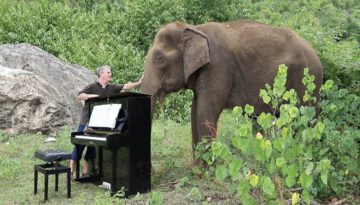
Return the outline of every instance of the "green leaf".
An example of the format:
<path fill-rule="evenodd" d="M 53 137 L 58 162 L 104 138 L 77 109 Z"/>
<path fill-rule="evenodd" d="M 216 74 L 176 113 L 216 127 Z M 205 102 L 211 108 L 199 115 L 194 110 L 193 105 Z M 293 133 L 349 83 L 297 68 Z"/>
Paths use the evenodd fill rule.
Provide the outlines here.
<path fill-rule="evenodd" d="M 259 148 L 261 149 L 254 149 L 253 152 L 254 150 L 255 159 L 259 161 L 264 162 L 266 159 L 265 153 L 263 149 Z"/>
<path fill-rule="evenodd" d="M 285 147 L 285 140 L 283 138 L 277 137 L 276 139 L 275 137 L 273 144 L 274 142 L 274 146 L 275 150 L 279 151 L 280 153 Z"/>
<path fill-rule="evenodd" d="M 321 156 L 325 154 L 329 151 L 329 148 L 323 148 L 325 149 L 321 149 L 319 152 L 319 156 Z"/>
<path fill-rule="evenodd" d="M 261 177 L 265 180 L 263 180 L 261 188 L 263 192 L 267 195 L 271 197 L 275 195 L 275 187 L 270 178 L 268 177 Z"/>
<path fill-rule="evenodd" d="M 323 171 L 320 173 L 322 182 L 326 185 L 327 185 L 328 177 L 328 171 Z"/>
<path fill-rule="evenodd" d="M 322 91 L 326 91 L 331 89 L 333 87 L 334 83 L 334 81 L 332 80 L 327 80 L 322 86 L 320 90 Z"/>
<path fill-rule="evenodd" d="M 302 196 L 304 197 L 302 197 L 306 204 L 310 204 L 311 200 L 311 197 L 309 191 L 305 190 L 302 191 Z"/>
<path fill-rule="evenodd" d="M 298 116 L 299 111 L 297 107 L 293 106 L 290 106 L 288 112 L 291 119 L 292 119 Z"/>
<path fill-rule="evenodd" d="M 265 142 L 267 146 L 266 145 L 265 152 L 266 159 L 269 159 L 273 150 L 271 143 L 269 140 L 266 140 Z"/>
<path fill-rule="evenodd" d="M 284 112 L 280 114 L 280 116 L 276 122 L 276 126 L 279 127 L 281 127 L 285 125 L 290 122 L 290 118 L 288 114 L 289 113 L 284 113 Z"/>
<path fill-rule="evenodd" d="M 271 127 L 272 119 L 272 115 L 269 113 L 261 113 L 259 117 L 258 115 L 257 121 L 260 126 L 265 130 L 266 130 Z"/>
<path fill-rule="evenodd" d="M 328 171 L 330 169 L 331 165 L 331 161 L 328 159 L 322 159 L 317 167 L 317 170 L 320 171 Z"/>
<path fill-rule="evenodd" d="M 321 122 L 317 122 L 317 123 L 314 128 L 314 132 L 313 134 L 315 139 L 321 139 L 321 137 L 324 131 L 325 127 L 325 125 Z"/>
<path fill-rule="evenodd" d="M 311 174 L 313 169 L 314 169 L 314 163 L 313 162 L 309 162 L 306 167 L 305 169 L 305 173 L 308 175 L 310 175 Z"/>
<path fill-rule="evenodd" d="M 315 133 L 313 128 L 307 128 L 303 130 L 302 133 L 302 137 L 303 141 L 308 141 L 308 142 L 312 140 L 315 136 Z"/>
<path fill-rule="evenodd" d="M 259 181 L 259 176 L 258 176 L 254 174 L 253 173 L 250 177 L 250 184 L 254 187 L 256 187 Z"/>
<path fill-rule="evenodd" d="M 267 91 L 266 91 L 262 89 L 260 91 L 260 95 L 259 95 L 262 99 L 265 104 L 268 104 L 271 100 L 270 96 L 268 95 Z"/>
<path fill-rule="evenodd" d="M 249 154 L 251 153 L 251 149 L 249 148 L 251 148 L 250 139 L 247 138 L 235 137 L 233 138 L 232 139 L 232 144 L 235 148 L 239 149 L 243 152 L 245 153 L 243 154 Z"/>
<path fill-rule="evenodd" d="M 218 141 L 214 141 L 211 145 L 211 149 L 214 155 L 216 156 L 220 156 L 223 149 L 222 143 Z"/>
<path fill-rule="evenodd" d="M 290 104 L 295 105 L 297 104 L 298 100 L 296 91 L 293 89 L 288 90 L 290 91 L 286 91 L 283 95 L 283 99 L 287 101 L 291 100 L 290 101 Z"/>
<path fill-rule="evenodd" d="M 238 178 L 241 167 L 242 167 L 242 162 L 238 159 L 234 159 L 236 160 L 232 160 L 229 165 L 229 173 L 233 180 L 236 180 Z"/>
<path fill-rule="evenodd" d="M 243 179 L 241 179 L 238 187 L 237 190 L 240 194 L 241 195 L 243 196 L 248 195 L 250 190 L 251 190 L 251 186 L 248 181 L 248 179 L 247 181 L 244 177 Z"/>
<path fill-rule="evenodd" d="M 242 109 L 240 106 L 236 106 L 234 107 L 232 112 L 234 113 L 232 114 L 238 115 L 236 116 L 242 115 L 243 110 Z"/>
<path fill-rule="evenodd" d="M 276 164 L 278 168 L 281 168 L 286 162 L 284 158 L 281 157 L 276 159 Z"/>
<path fill-rule="evenodd" d="M 298 170 L 297 166 L 293 165 L 295 164 L 290 164 L 292 165 L 288 166 L 286 170 L 287 170 L 286 174 L 289 176 L 293 176 L 294 177 L 298 176 Z"/>
<path fill-rule="evenodd" d="M 228 175 L 228 171 L 226 167 L 224 165 L 220 165 L 216 167 L 216 173 L 215 171 L 216 179 L 220 180 L 224 180 Z"/>
<path fill-rule="evenodd" d="M 281 135 L 284 139 L 285 138 L 291 137 L 292 133 L 292 131 L 291 127 L 283 127 L 281 130 Z"/>
<path fill-rule="evenodd" d="M 270 162 L 267 166 L 267 168 L 270 174 L 272 174 L 276 171 L 276 167 L 274 158 L 272 158 Z"/>
<path fill-rule="evenodd" d="M 242 145 L 241 142 L 242 144 L 241 137 L 237 136 L 236 136 L 232 138 L 231 141 L 232 144 L 235 148 L 240 149 Z"/>
<path fill-rule="evenodd" d="M 327 184 L 328 176 L 328 172 L 331 166 L 331 161 L 327 159 L 324 159 L 320 161 L 319 165 L 318 165 L 316 170 L 319 172 L 320 172 L 320 176 L 322 181 L 326 186 Z"/>
<path fill-rule="evenodd" d="M 315 108 L 313 107 L 307 107 L 301 106 L 300 109 L 300 113 L 304 116 L 306 121 L 309 121 L 315 117 L 316 113 Z"/>
<path fill-rule="evenodd" d="M 291 176 L 287 176 L 285 180 L 285 182 L 286 186 L 290 188 L 294 186 L 296 183 L 295 177 Z"/>
<path fill-rule="evenodd" d="M 303 173 L 300 175 L 300 179 L 299 179 L 301 186 L 305 189 L 309 189 L 311 186 L 313 182 L 313 177 L 310 175 L 305 174 L 307 173 Z"/>
<path fill-rule="evenodd" d="M 245 112 L 249 115 L 251 115 L 254 111 L 254 107 L 252 106 L 247 104 L 245 107 Z"/>
<path fill-rule="evenodd" d="M 298 156 L 298 147 L 294 147 L 296 146 L 292 147 L 287 149 L 285 149 L 285 153 L 283 157 L 285 157 L 286 161 L 291 162 L 295 160 Z"/>
<path fill-rule="evenodd" d="M 247 124 L 244 124 L 240 125 L 240 126 L 238 130 L 239 135 L 243 137 L 247 136 L 249 133 L 249 129 Z"/>
<path fill-rule="evenodd" d="M 286 89 L 285 87 L 286 81 L 287 71 L 287 67 L 283 64 L 279 66 L 277 76 L 275 77 L 273 86 L 274 94 L 275 96 L 280 97 L 282 96 Z"/>

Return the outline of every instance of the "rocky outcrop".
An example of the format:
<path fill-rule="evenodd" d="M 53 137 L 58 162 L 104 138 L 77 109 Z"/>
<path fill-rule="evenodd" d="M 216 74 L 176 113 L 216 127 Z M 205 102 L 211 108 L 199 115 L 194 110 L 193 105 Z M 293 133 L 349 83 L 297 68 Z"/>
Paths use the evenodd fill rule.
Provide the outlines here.
<path fill-rule="evenodd" d="M 69 64 L 64 62 L 39 48 L 28 44 L 18 44 L 14 45 L 4 45 L 0 46 L 0 129 L 10 133 L 37 132 L 47 133 L 55 131 L 63 126 L 67 126 L 73 128 L 77 126 L 82 107 L 82 103 L 76 98 L 78 91 L 88 84 L 96 80 L 96 76 L 82 66 Z"/>

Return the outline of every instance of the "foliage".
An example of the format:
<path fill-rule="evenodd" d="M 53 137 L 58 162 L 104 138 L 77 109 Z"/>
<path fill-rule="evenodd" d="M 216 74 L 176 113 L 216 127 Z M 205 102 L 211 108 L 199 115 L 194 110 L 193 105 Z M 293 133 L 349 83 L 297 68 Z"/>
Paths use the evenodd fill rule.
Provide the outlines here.
<path fill-rule="evenodd" d="M 227 21 L 231 19 L 236 19 L 236 7 L 233 6 L 236 1 L 232 0 L 205 0 L 201 1 L 183 0 L 184 16 L 188 23 L 193 24 L 199 24 L 212 21 L 218 21 L 223 22 Z"/>
<path fill-rule="evenodd" d="M 120 18 L 122 33 L 122 37 L 126 43 L 133 45 L 137 48 L 145 52 L 149 49 L 156 34 L 159 29 L 166 24 L 173 21 L 184 21 L 182 16 L 184 9 L 179 3 L 169 0 L 157 1 L 159 0 L 137 0 L 136 3 L 129 4 L 126 8 L 125 12 Z"/>
<path fill-rule="evenodd" d="M 57 56 L 67 62 L 79 64 L 93 70 L 100 65 L 107 64 L 113 67 L 113 80 L 116 82 L 125 82 L 139 78 L 141 73 L 144 54 L 140 51 L 130 44 L 124 44 L 119 33 L 120 29 L 119 10 L 114 9 L 109 10 L 107 4 L 96 4 L 96 6 L 83 5 L 81 0 L 78 5 L 72 5 L 68 1 L 62 2 L 57 2 L 42 0 L 40 1 L 20 1 L 17 3 L 6 3 L 0 8 L 4 15 L 0 20 L 0 43 L 20 43 L 24 42 L 32 44 L 41 48 Z M 115 3 L 110 5 L 115 7 Z"/>
<path fill-rule="evenodd" d="M 321 88 L 323 98 L 317 106 L 311 104 L 315 99 L 310 97 L 314 88 L 313 78 L 305 68 L 303 81 L 308 93 L 303 96 L 303 101 L 308 102 L 308 106 L 298 104 L 299 100 L 294 90 L 285 90 L 287 68 L 282 64 L 271 88 L 268 84 L 265 89 L 261 90 L 260 95 L 264 102 L 271 107 L 273 113 L 262 113 L 253 121 L 254 107 L 247 105 L 243 108 L 235 107 L 232 112 L 233 123 L 227 126 L 224 131 L 220 133 L 220 138 L 211 142 L 206 142 L 198 148 L 197 156 L 206 162 L 209 166 L 206 170 L 206 175 L 211 176 L 215 175 L 216 179 L 229 181 L 234 192 L 239 197 L 243 204 L 278 204 L 290 199 L 304 201 L 307 205 L 314 199 L 326 199 L 333 195 L 342 196 L 349 194 L 359 195 L 360 190 L 353 187 L 360 187 L 360 176 L 358 171 L 360 164 L 360 131 L 358 126 L 360 122 L 360 101 L 358 96 L 351 94 L 345 89 L 340 89 L 328 80 Z"/>
<path fill-rule="evenodd" d="M 290 1 L 286 0 L 272 1 L 231 0 L 201 1 L 182 0 L 178 1 L 164 0 L 78 0 L 74 1 L 59 0 L 55 1 L 45 0 L 20 1 L 3 0 L 0 9 L 2 16 L 0 20 L 0 43 L 29 43 L 39 47 L 69 63 L 79 64 L 93 70 L 100 65 L 107 64 L 113 67 L 113 81 L 120 83 L 136 80 L 142 75 L 145 55 L 152 42 L 157 31 L 166 24 L 172 21 L 179 21 L 191 24 L 199 24 L 211 21 L 226 21 L 240 19 L 251 19 L 274 25 L 293 29 L 308 41 L 316 50 L 324 67 L 325 79 L 331 79 L 342 88 L 346 88 L 352 93 L 360 94 L 360 43 L 359 1 L 351 0 L 346 1 L 340 0 Z M 169 98 L 158 114 L 165 113 L 172 119 L 185 121 L 189 120 L 188 115 L 189 111 L 188 106 L 191 96 L 184 91 L 179 96 Z M 175 102 L 180 98 L 181 102 Z"/>
<path fill-rule="evenodd" d="M 179 92 L 168 95 L 162 103 L 158 103 L 159 110 L 156 114 L 155 117 L 159 117 L 164 118 L 171 116 L 171 119 L 177 122 L 189 122 L 191 114 L 190 115 L 190 110 L 192 102 L 191 97 L 192 99 L 192 92 L 188 90 L 182 90 Z"/>

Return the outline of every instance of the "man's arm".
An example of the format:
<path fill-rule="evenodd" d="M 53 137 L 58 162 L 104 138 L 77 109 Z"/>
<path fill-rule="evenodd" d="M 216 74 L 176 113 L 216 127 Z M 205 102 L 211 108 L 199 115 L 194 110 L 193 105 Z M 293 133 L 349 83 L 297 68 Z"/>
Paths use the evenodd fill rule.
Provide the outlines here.
<path fill-rule="evenodd" d="M 99 95 L 94 94 L 90 94 L 82 93 L 78 95 L 78 99 L 81 100 L 87 100 L 89 98 L 94 97 L 98 97 Z"/>
<path fill-rule="evenodd" d="M 127 90 L 130 89 L 137 87 L 142 83 L 143 77 L 143 76 L 138 80 L 140 81 L 134 82 L 129 82 L 125 84 L 124 85 L 123 90 Z"/>

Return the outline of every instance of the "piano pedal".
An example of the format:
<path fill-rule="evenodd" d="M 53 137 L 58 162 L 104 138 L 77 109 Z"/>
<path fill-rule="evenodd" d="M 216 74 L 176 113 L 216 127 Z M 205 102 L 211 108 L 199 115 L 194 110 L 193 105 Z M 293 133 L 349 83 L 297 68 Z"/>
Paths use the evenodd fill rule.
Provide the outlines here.
<path fill-rule="evenodd" d="M 99 184 L 99 187 L 107 190 L 111 190 L 111 184 L 107 182 L 104 181 L 100 186 Z"/>

